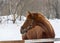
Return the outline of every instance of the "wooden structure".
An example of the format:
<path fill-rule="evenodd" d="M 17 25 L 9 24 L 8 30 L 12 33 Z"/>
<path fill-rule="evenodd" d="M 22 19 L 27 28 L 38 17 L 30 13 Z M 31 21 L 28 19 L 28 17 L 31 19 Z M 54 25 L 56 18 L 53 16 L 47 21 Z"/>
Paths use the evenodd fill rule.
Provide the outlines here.
<path fill-rule="evenodd" d="M 56 38 L 54 39 L 48 38 L 50 39 L 42 39 L 30 40 L 17 40 L 11 41 L 13 40 L 9 41 L 0 41 L 0 43 L 30 43 L 34 42 L 32 43 L 37 42 L 51 42 L 60 41 L 60 38 Z"/>
<path fill-rule="evenodd" d="M 16 41 L 0 41 L 0 43 L 24 43 L 24 41 L 23 40 L 20 40 Z"/>

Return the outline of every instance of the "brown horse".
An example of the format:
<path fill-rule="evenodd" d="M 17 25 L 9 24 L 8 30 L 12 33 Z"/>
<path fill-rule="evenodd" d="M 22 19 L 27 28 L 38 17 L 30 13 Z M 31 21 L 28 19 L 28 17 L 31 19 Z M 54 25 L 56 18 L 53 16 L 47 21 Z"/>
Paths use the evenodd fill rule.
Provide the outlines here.
<path fill-rule="evenodd" d="M 22 26 L 20 32 L 21 30 L 22 36 L 23 41 L 24 40 L 31 39 L 36 39 L 49 38 L 55 38 L 55 33 L 52 26 L 48 20 L 41 14 L 43 13 L 34 13 L 28 12 L 27 18 L 25 22 Z M 53 42 L 46 42 L 49 43 L 55 43 Z"/>

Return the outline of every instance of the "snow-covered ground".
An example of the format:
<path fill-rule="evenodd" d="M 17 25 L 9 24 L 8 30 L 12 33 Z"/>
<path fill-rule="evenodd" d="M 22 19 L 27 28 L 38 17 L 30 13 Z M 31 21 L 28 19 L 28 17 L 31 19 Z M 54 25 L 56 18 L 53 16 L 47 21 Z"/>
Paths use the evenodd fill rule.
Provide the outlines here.
<path fill-rule="evenodd" d="M 21 16 L 22 20 L 20 22 L 19 18 L 17 18 L 15 24 L 13 24 L 12 20 L 12 18 L 13 20 L 12 15 L 9 15 L 7 19 L 7 16 L 1 16 L 0 19 L 1 20 L 0 27 L 0 41 L 13 40 L 22 40 L 21 33 L 20 32 L 20 28 L 24 22 L 26 18 L 23 16 Z M 9 19 L 8 21 L 6 20 Z"/>
<path fill-rule="evenodd" d="M 20 31 L 20 27 L 15 24 L 0 24 L 0 41 L 5 40 L 19 40 L 20 39 L 21 40 L 22 39 L 21 36 L 19 29 Z"/>
<path fill-rule="evenodd" d="M 56 34 L 56 38 L 60 38 L 60 19 L 56 19 L 52 20 L 51 19 L 49 20 L 53 27 Z"/>
<path fill-rule="evenodd" d="M 23 24 L 26 18 L 24 16 L 22 16 L 22 20 L 20 22 L 18 17 L 14 25 L 11 20 L 10 20 L 7 21 L 7 17 L 5 16 L 0 18 L 2 18 L 2 22 L 0 23 L 0 41 L 4 41 L 4 40 L 22 40 L 22 37 L 21 37 L 22 36 L 20 32 L 20 27 L 21 27 L 21 25 Z M 52 24 L 53 27 L 56 34 L 56 38 L 60 38 L 60 19 L 49 19 L 50 23 Z M 59 43 L 59 42 L 55 42 L 55 43 Z M 12 19 L 12 18 L 9 18 L 9 19 Z M 1 19 L 0 19 L 1 20 Z M 8 22 L 8 23 L 7 23 Z"/>
<path fill-rule="evenodd" d="M 52 19 L 49 20 L 53 27 L 56 35 L 55 38 L 60 38 L 60 19 L 55 19 L 51 20 Z M 55 41 L 55 43 L 60 43 L 60 41 Z"/>

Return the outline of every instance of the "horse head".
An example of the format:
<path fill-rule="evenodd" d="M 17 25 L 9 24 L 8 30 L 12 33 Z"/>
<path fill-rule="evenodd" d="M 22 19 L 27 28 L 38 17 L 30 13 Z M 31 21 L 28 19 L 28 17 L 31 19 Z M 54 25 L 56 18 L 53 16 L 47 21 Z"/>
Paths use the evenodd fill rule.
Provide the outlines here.
<path fill-rule="evenodd" d="M 28 11 L 28 14 L 26 20 L 22 26 L 21 25 L 21 30 L 20 30 L 22 34 L 26 33 L 27 31 L 31 29 L 37 25 L 38 25 L 43 28 L 43 29 L 48 31 L 50 34 L 48 35 L 52 35 L 50 36 L 55 37 L 55 33 L 51 24 L 50 23 L 42 13 L 34 13 L 36 12 L 32 13 Z M 45 28 L 44 29 L 44 27 L 45 27 Z"/>
<path fill-rule="evenodd" d="M 37 13 L 32 13 L 28 11 L 27 19 L 26 20 L 22 26 L 21 27 L 21 32 L 22 34 L 26 32 L 27 32 L 27 30 L 31 29 L 33 25 L 33 23 L 37 20 L 35 19 L 39 16 L 38 15 Z"/>

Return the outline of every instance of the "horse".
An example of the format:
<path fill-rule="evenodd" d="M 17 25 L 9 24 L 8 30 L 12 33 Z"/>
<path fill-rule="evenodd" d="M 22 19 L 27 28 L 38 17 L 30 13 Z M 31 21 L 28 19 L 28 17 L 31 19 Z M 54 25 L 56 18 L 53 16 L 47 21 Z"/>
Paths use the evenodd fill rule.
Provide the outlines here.
<path fill-rule="evenodd" d="M 28 40 L 31 39 L 29 40 L 34 39 L 42 39 L 51 38 L 55 38 L 55 34 L 54 30 L 52 26 L 48 20 L 42 13 L 30 12 L 28 10 L 28 14 L 24 23 L 21 27 L 21 30 L 20 31 L 22 35 L 22 39 L 24 40 Z M 48 43 L 55 43 L 53 42 L 45 42 Z"/>

